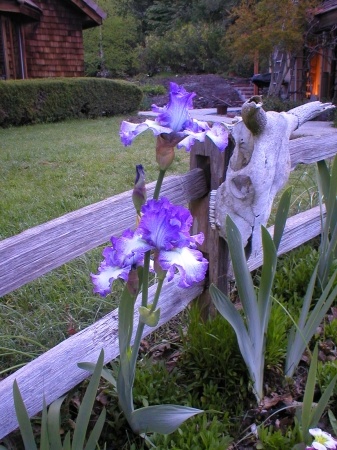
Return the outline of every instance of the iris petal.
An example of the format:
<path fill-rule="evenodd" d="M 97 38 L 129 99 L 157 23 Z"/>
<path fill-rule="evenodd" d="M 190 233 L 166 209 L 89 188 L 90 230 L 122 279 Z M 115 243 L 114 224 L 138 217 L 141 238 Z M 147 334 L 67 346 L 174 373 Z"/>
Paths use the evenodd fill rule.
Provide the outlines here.
<path fill-rule="evenodd" d="M 187 246 L 192 242 L 194 242 L 189 233 L 193 220 L 189 210 L 180 206 L 173 205 L 169 200 L 163 197 L 159 200 L 149 200 L 142 208 L 142 216 L 137 233 L 138 232 L 141 234 L 143 239 L 153 246 L 159 249 L 169 250 L 175 247 L 180 247 Z"/>
<path fill-rule="evenodd" d="M 178 269 L 180 277 L 178 285 L 184 288 L 188 287 L 195 283 L 202 281 L 205 277 L 208 266 L 208 261 L 203 256 L 201 252 L 195 249 L 191 249 L 187 247 L 177 248 L 171 251 L 160 251 L 158 258 L 158 261 L 163 270 L 168 270 L 168 282 L 174 277 L 176 269 Z"/>
<path fill-rule="evenodd" d="M 111 290 L 111 286 L 114 280 L 118 278 L 125 280 L 127 280 L 129 273 L 131 269 L 131 266 L 120 267 L 118 266 L 111 266 L 107 264 L 104 260 L 99 267 L 99 273 L 96 275 L 91 273 L 91 277 L 94 287 L 93 292 L 98 293 L 103 296 L 105 296 L 109 294 Z"/>
<path fill-rule="evenodd" d="M 144 131 L 150 129 L 155 136 L 162 135 L 171 136 L 167 140 L 172 143 L 172 147 L 177 146 L 178 148 L 185 147 L 188 152 L 196 140 L 204 142 L 206 134 L 222 152 L 228 146 L 228 134 L 224 126 L 218 123 L 211 128 L 207 122 L 194 120 L 190 117 L 189 110 L 193 108 L 192 100 L 196 93 L 189 93 L 181 86 L 174 83 L 170 83 L 170 94 L 169 103 L 162 108 L 152 104 L 152 110 L 158 114 L 156 120 L 147 120 L 140 124 L 136 124 L 123 121 L 120 130 L 120 137 L 123 145 L 130 146 L 134 138 Z"/>

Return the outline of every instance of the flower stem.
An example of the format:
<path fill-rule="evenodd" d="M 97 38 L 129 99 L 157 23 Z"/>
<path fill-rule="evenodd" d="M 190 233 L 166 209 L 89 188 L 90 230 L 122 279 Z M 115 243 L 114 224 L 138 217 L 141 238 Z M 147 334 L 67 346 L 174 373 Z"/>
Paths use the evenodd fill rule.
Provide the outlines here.
<path fill-rule="evenodd" d="M 157 306 L 160 295 L 164 280 L 164 278 L 159 278 L 158 280 L 157 287 L 155 295 L 154 300 L 151 306 L 150 313 L 154 312 Z"/>
<path fill-rule="evenodd" d="M 144 263 L 143 267 L 144 267 L 143 273 L 142 290 L 142 306 L 147 307 L 148 297 L 149 278 L 149 274 L 150 262 L 151 251 L 147 251 L 144 256 Z"/>
<path fill-rule="evenodd" d="M 162 184 L 166 171 L 167 170 L 160 169 L 158 177 L 156 184 L 155 189 L 153 196 L 153 199 L 158 200 Z"/>

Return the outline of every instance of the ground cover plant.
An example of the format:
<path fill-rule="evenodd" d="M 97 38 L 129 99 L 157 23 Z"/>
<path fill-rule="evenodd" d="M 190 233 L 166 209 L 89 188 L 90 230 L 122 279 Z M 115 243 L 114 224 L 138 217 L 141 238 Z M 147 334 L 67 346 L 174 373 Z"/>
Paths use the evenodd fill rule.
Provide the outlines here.
<path fill-rule="evenodd" d="M 121 410 L 116 408 L 116 394 L 110 385 L 102 387 L 98 402 L 109 404 L 111 416 L 116 418 L 113 425 L 117 428 L 123 423 L 119 433 L 125 437 L 117 444 L 116 434 L 108 439 L 105 434 L 101 442 L 113 442 L 112 448 L 142 448 L 155 445 L 159 448 L 228 448 L 232 440 L 244 442 L 251 433 L 251 426 L 258 424 L 259 448 L 286 448 L 303 440 L 303 426 L 308 440 L 308 426 L 314 425 L 303 414 L 304 409 L 309 411 L 311 416 L 317 419 L 318 413 L 311 409 L 316 375 L 316 363 L 310 365 L 308 380 L 298 391 L 297 395 L 306 399 L 298 416 L 300 421 L 300 429 L 288 427 L 288 435 L 268 417 L 264 420 L 258 415 L 267 414 L 258 408 L 247 379 L 247 374 L 233 333 L 226 322 L 219 322 L 220 316 L 206 324 L 200 323 L 199 316 L 195 322 L 193 331 L 193 314 L 191 310 L 189 329 L 186 335 L 182 334 L 180 352 L 180 356 L 170 368 L 165 357 L 156 364 L 153 352 L 145 348 L 146 355 L 137 364 L 140 370 L 135 372 L 140 375 L 135 377 L 133 399 L 136 409 L 148 408 L 149 403 L 162 403 L 166 398 L 170 403 L 177 400 L 186 407 L 194 406 L 206 410 L 203 414 L 180 427 L 175 434 L 170 436 L 154 434 L 150 440 L 142 441 L 132 434 L 125 421 L 121 420 Z M 144 305 L 144 321 L 152 320 L 154 311 L 150 305 Z M 123 376 L 123 360 L 128 354 L 128 350 L 116 364 L 112 369 Z M 129 403 L 129 386 L 124 393 L 124 399 L 119 406 L 125 411 L 125 402 Z M 268 368 L 275 377 L 279 371 L 279 366 L 274 367 L 270 359 Z M 182 390 L 173 389 L 170 372 L 175 377 L 176 383 L 183 386 Z M 318 438 L 329 439 L 315 430 L 310 430 L 319 443 Z M 163 397 L 158 395 L 158 378 L 162 379 Z M 268 394 L 277 393 L 277 388 L 268 388 Z M 161 171 L 166 170 L 164 161 L 160 158 Z M 126 417 L 133 429 L 135 425 L 126 413 Z M 231 384 L 234 392 L 232 401 L 229 393 Z M 99 283 L 99 290 L 105 290 L 106 286 Z M 269 427 L 268 432 L 263 433 L 265 424 Z M 332 384 L 328 384 L 328 393 L 333 389 Z M 143 356 L 144 351 L 143 344 L 139 342 Z M 229 362 L 237 361 L 233 368 Z M 324 406 L 329 395 L 324 396 Z M 268 385 L 274 379 L 268 377 Z M 223 347 L 227 350 L 226 360 Z M 123 377 L 120 385 L 123 390 Z M 102 272 L 107 267 L 101 266 Z M 249 429 L 242 429 L 246 424 Z M 216 358 L 221 355 L 222 361 Z M 319 410 L 325 410 L 322 405 Z M 111 429 L 106 432 L 111 434 Z M 163 367 L 163 359 L 166 363 Z"/>

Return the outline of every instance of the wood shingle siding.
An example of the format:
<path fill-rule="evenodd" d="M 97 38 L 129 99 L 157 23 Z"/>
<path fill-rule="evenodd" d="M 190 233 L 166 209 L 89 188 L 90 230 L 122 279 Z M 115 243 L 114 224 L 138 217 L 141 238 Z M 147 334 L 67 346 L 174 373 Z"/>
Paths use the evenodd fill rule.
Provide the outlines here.
<path fill-rule="evenodd" d="M 0 79 L 37 78 L 62 77 L 79 77 L 84 75 L 83 29 L 100 25 L 106 14 L 91 0 L 33 0 L 10 1 L 6 0 L 0 0 L 0 46 L 3 50 L 0 56 Z"/>

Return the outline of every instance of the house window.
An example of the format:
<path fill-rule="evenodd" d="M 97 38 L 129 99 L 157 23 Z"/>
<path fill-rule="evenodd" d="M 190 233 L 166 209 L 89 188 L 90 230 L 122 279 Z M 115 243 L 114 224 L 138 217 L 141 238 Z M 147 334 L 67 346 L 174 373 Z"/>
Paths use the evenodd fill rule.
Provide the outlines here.
<path fill-rule="evenodd" d="M 3 35 L 3 29 L 1 17 L 0 18 L 0 80 L 2 80 L 6 79 L 6 70 L 5 53 L 5 49 Z"/>
<path fill-rule="evenodd" d="M 0 16 L 0 79 L 20 79 L 25 78 L 24 61 L 23 42 L 21 28 L 21 24 L 6 16 Z"/>

